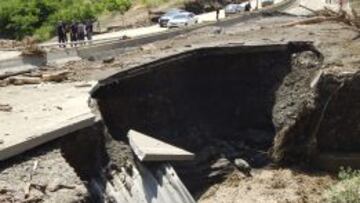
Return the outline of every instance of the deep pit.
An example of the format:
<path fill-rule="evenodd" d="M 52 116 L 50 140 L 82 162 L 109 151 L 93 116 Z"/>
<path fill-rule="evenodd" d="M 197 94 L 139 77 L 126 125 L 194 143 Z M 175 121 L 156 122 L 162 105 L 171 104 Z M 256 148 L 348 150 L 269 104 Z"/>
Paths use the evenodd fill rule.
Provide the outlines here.
<path fill-rule="evenodd" d="M 357 152 L 356 141 L 350 143 L 348 139 L 357 139 L 357 131 L 348 131 L 347 140 L 342 135 L 346 126 L 356 126 L 357 113 L 344 108 L 337 117 L 336 110 L 345 102 L 350 109 L 359 106 L 358 97 L 343 99 L 339 96 L 358 91 L 356 85 L 360 80 L 358 74 L 340 77 L 329 74 L 322 74 L 323 57 L 309 42 L 294 42 L 287 44 L 252 46 L 231 46 L 204 48 L 178 54 L 120 72 L 100 82 L 92 91 L 92 96 L 101 115 L 103 122 L 69 136 L 62 146 L 64 156 L 82 180 L 86 181 L 88 189 L 94 202 L 102 201 L 109 196 L 107 186 L 118 173 L 127 173 L 136 163 L 126 138 L 128 130 L 133 129 L 196 153 L 195 161 L 172 163 L 183 182 L 197 200 L 210 186 L 222 180 L 235 169 L 234 160 L 240 158 L 247 161 L 253 168 L 261 168 L 276 163 L 294 163 L 306 162 L 317 154 L 330 151 L 340 152 L 347 148 L 351 152 Z M 152 169 L 155 164 L 145 164 Z M 339 119 L 346 116 L 351 119 Z"/>
<path fill-rule="evenodd" d="M 287 44 L 254 46 L 232 46 L 204 48 L 178 54 L 115 74 L 107 79 L 99 82 L 98 86 L 92 91 L 92 96 L 96 101 L 108 133 L 109 140 L 106 149 L 106 156 L 112 169 L 122 167 L 126 159 L 122 150 L 128 151 L 126 144 L 126 134 L 129 129 L 133 129 L 196 153 L 196 161 L 181 163 L 173 163 L 179 175 L 192 194 L 197 197 L 211 184 L 220 180 L 233 169 L 231 162 L 238 157 L 248 161 L 252 167 L 262 167 L 271 163 L 268 151 L 273 145 L 273 141 L 277 131 L 290 122 L 289 116 L 296 115 L 299 107 L 305 101 L 312 99 L 307 87 L 302 89 L 303 83 L 310 83 L 316 70 L 320 67 L 322 60 L 321 54 L 314 49 L 311 44 L 304 42 L 296 42 Z M 229 163 L 217 163 L 221 158 L 226 159 Z M 221 166 L 214 168 L 213 164 Z"/>

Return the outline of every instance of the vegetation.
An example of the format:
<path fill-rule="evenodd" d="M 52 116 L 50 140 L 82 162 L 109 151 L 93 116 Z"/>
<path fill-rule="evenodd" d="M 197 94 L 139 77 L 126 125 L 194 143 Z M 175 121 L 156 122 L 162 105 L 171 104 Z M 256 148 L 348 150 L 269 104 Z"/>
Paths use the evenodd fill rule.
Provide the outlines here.
<path fill-rule="evenodd" d="M 40 40 L 45 40 L 53 36 L 57 22 L 62 21 L 70 22 L 74 20 L 87 20 L 85 19 L 95 20 L 98 15 L 107 11 L 114 11 L 125 12 L 131 5 L 131 0 L 0 0 L 0 35 L 12 38 L 21 39 L 26 36 L 33 35 Z"/>
<path fill-rule="evenodd" d="M 353 170 L 350 168 L 346 168 L 348 169 L 341 168 L 339 175 L 340 182 L 333 186 L 328 190 L 326 194 L 326 198 L 328 202 L 337 203 L 359 203 L 360 201 L 360 171 L 358 170 Z"/>

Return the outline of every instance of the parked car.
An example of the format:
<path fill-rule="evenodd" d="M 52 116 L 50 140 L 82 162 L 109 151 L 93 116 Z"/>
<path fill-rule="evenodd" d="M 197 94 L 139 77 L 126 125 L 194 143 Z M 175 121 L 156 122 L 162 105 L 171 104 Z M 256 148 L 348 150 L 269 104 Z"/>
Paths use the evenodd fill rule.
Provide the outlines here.
<path fill-rule="evenodd" d="M 245 11 L 245 9 L 247 2 L 239 4 L 228 4 L 225 8 L 225 16 L 227 16 L 241 12 Z"/>
<path fill-rule="evenodd" d="M 263 0 L 261 1 L 262 7 L 264 7 L 269 6 L 274 4 L 274 0 Z"/>
<path fill-rule="evenodd" d="M 158 21 L 161 28 L 162 27 L 167 27 L 168 21 L 174 16 L 182 13 L 186 13 L 186 11 L 179 9 L 172 9 L 170 10 L 160 17 Z"/>
<path fill-rule="evenodd" d="M 171 28 L 178 27 L 188 26 L 190 25 L 197 24 L 198 22 L 198 20 L 195 14 L 193 13 L 188 12 L 185 12 L 178 14 L 171 17 L 168 22 L 167 25 L 167 27 Z"/>

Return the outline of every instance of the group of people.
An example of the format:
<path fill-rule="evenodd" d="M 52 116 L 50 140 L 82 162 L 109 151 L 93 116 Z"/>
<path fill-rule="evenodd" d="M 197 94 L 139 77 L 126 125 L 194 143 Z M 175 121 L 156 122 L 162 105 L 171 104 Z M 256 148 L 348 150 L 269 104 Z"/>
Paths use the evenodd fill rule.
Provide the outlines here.
<path fill-rule="evenodd" d="M 92 21 L 88 20 L 87 21 L 81 22 L 74 21 L 70 24 L 60 21 L 57 26 L 56 29 L 60 49 L 61 48 L 65 48 L 67 43 L 68 43 L 68 36 L 69 34 L 71 44 L 71 48 L 72 47 L 79 45 L 83 45 L 85 44 L 85 40 L 90 41 L 92 40 L 93 30 L 93 25 Z"/>

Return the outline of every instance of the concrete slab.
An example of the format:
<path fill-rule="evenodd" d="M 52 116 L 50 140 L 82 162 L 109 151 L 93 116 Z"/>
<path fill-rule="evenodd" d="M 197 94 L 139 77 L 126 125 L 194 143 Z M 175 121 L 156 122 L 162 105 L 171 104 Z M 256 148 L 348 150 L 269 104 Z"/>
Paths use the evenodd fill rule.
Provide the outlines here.
<path fill-rule="evenodd" d="M 95 117 L 88 106 L 89 90 L 93 87 L 77 87 L 79 83 L 68 83 L 64 84 L 47 84 L 19 86 L 9 86 L 4 88 L 0 88 L 0 104 L 9 104 L 13 109 L 9 112 L 0 111 L 0 160 L 3 160 L 33 148 L 51 140 L 91 125 L 95 122 Z"/>
<path fill-rule="evenodd" d="M 129 142 L 134 152 L 138 157 L 142 161 L 172 161 L 191 160 L 196 156 L 192 153 L 164 142 L 143 134 L 134 130 L 130 130 L 128 133 Z"/>

